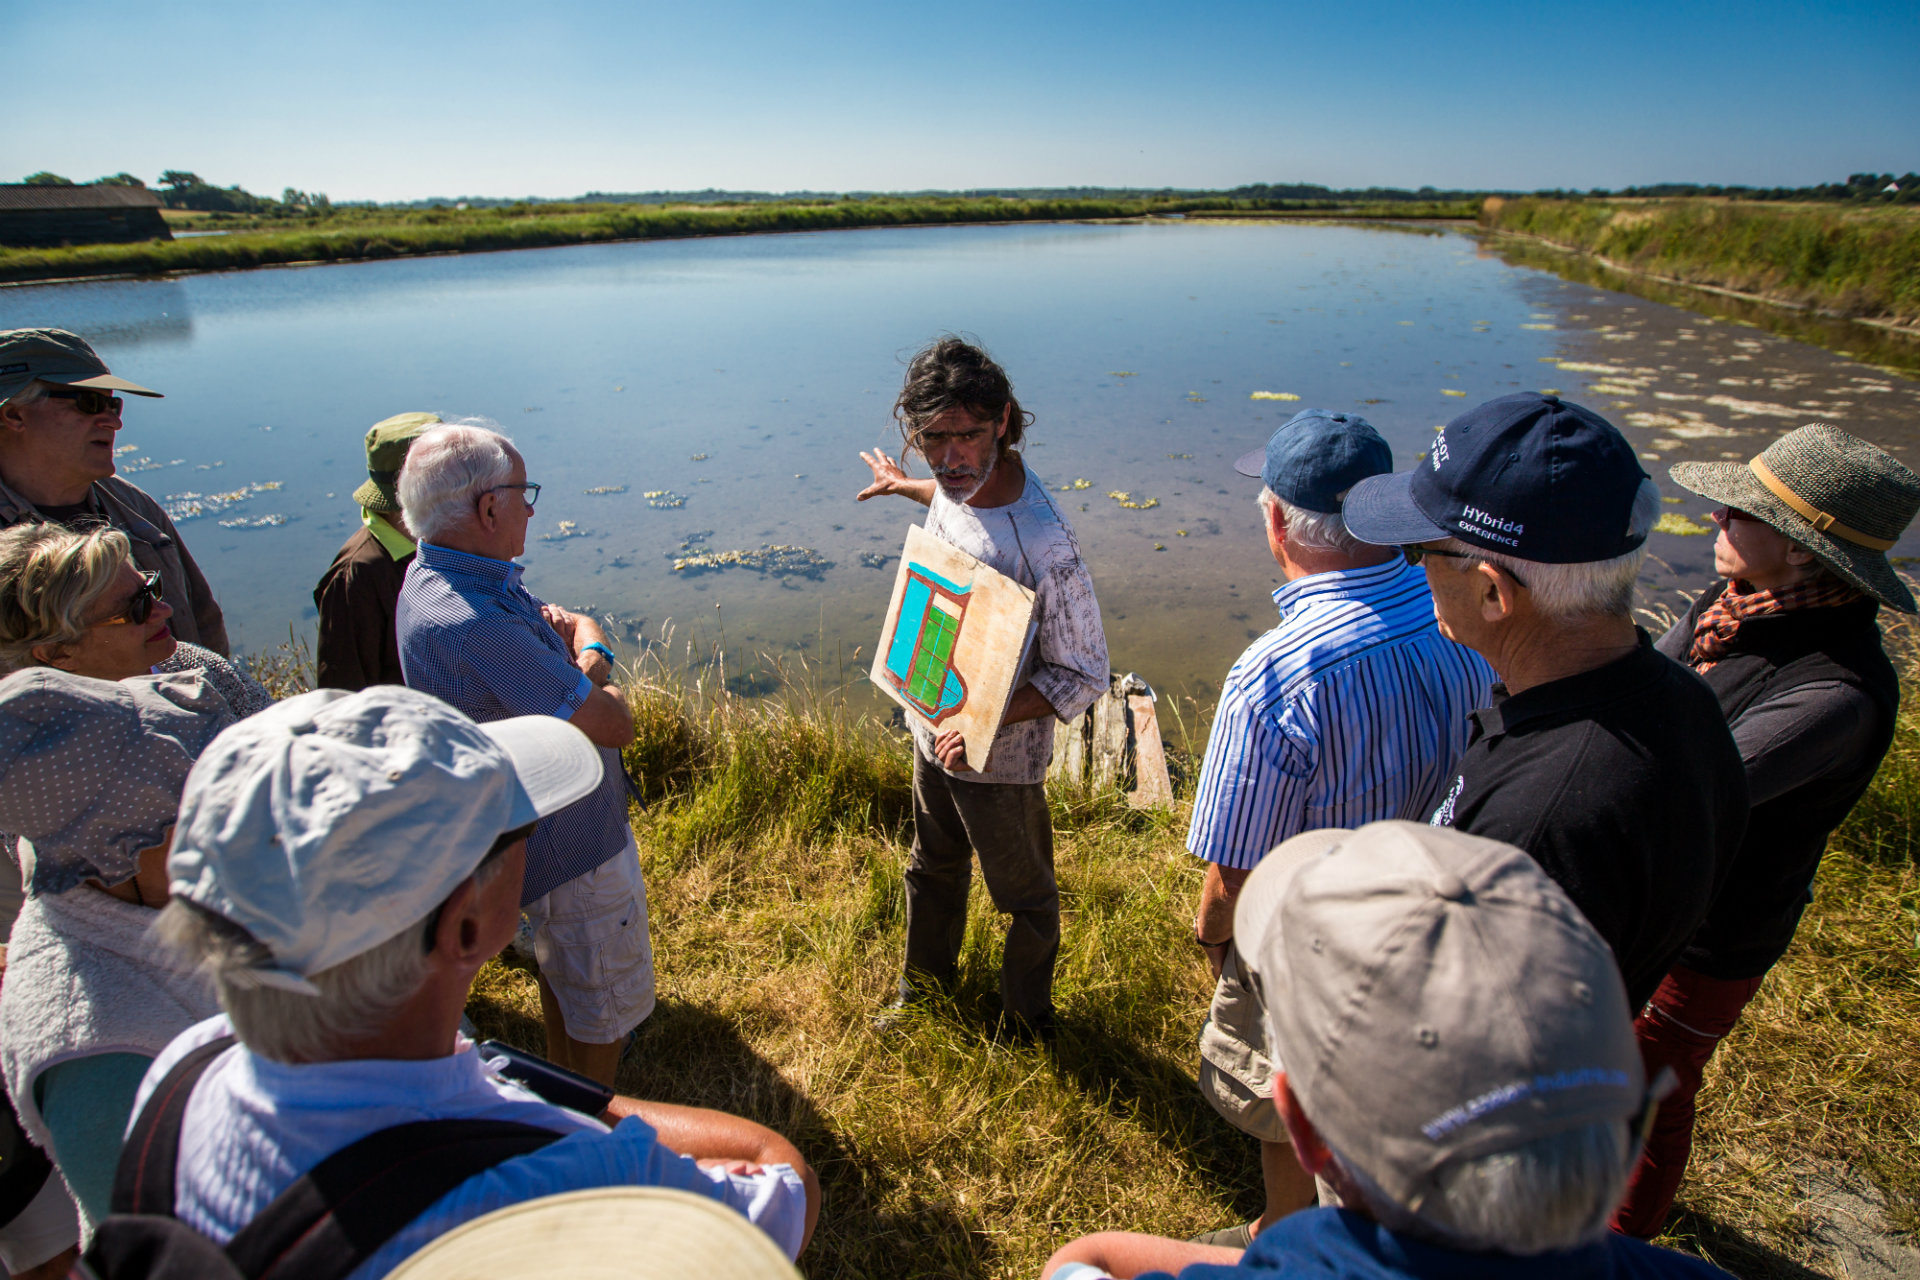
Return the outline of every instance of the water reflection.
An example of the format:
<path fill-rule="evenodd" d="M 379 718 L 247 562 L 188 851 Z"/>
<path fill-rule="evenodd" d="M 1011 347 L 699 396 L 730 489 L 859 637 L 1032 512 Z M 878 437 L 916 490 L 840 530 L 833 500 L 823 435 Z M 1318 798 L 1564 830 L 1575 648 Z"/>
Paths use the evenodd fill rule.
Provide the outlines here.
<path fill-rule="evenodd" d="M 360 440 L 368 424 L 407 409 L 490 416 L 517 441 L 545 492 L 528 547 L 528 584 L 543 596 L 609 616 L 625 642 L 722 638 L 737 658 L 728 678 L 756 682 L 757 654 L 802 654 L 857 681 L 891 587 L 890 563 L 918 510 L 901 501 L 853 502 L 867 475 L 857 451 L 899 441 L 887 414 L 908 353 L 943 330 L 977 335 L 1010 371 L 1022 403 L 1037 415 L 1027 458 L 1075 522 L 1103 604 L 1114 662 L 1168 691 L 1207 694 L 1250 638 L 1271 626 L 1274 578 L 1248 482 L 1229 465 L 1302 406 L 1350 409 L 1368 416 L 1410 466 L 1439 425 L 1472 403 L 1516 389 L 1562 389 L 1621 422 L 1660 479 L 1669 460 L 1757 449 L 1815 403 L 1842 425 L 1886 442 L 1920 414 L 1913 384 L 1786 341 L 1512 265 L 1455 230 L 1414 234 L 1332 225 L 1185 223 L 898 229 L 596 246 L 0 291 L 0 325 L 60 324 L 90 335 L 118 372 L 168 392 L 167 400 L 130 404 L 121 442 L 137 482 L 187 516 L 181 527 L 247 647 L 267 646 L 311 625 L 311 586 L 358 519 L 348 496 L 364 474 Z M 1662 535 L 1656 549 L 1681 575 L 1699 562 L 1686 537 Z"/>

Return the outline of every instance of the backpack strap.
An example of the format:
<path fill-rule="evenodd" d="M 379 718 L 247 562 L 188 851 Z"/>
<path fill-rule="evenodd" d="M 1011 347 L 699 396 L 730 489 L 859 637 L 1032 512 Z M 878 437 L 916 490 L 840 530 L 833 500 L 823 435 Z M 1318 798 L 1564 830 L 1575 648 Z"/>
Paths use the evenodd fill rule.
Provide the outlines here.
<path fill-rule="evenodd" d="M 270 1203 L 228 1243 L 227 1254 L 248 1280 L 342 1280 L 435 1202 L 467 1180 L 509 1159 L 544 1148 L 564 1135 L 553 1130 L 509 1121 L 442 1119 L 407 1123 L 375 1132 L 329 1156 Z"/>
<path fill-rule="evenodd" d="M 182 1058 L 156 1088 L 131 1127 L 118 1164 L 109 1207 L 113 1214 L 173 1215 L 177 1157 L 184 1115 L 194 1088 L 213 1060 L 237 1042 L 230 1034 L 195 1049 Z"/>

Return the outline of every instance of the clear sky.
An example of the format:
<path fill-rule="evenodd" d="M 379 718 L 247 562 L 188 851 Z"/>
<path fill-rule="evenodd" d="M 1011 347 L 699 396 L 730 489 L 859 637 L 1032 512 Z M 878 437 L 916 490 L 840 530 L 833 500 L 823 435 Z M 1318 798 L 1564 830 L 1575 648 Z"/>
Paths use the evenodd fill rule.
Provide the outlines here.
<path fill-rule="evenodd" d="M 1226 187 L 1256 181 L 1483 188 L 1608 187 L 1673 180 L 1789 186 L 1920 166 L 1920 4 L 1913 0 L 1681 0 L 1570 4 L 1560 0 L 1404 3 L 1399 0 L 1105 0 L 783 3 L 760 0 L 461 0 L 457 3 L 94 0 L 61 4 L 3 0 L 8 126 L 0 146 L 0 180 L 46 168 L 81 181 L 125 169 L 152 183 L 168 167 L 275 196 L 287 185 L 351 200 L 469 194 L 565 196 L 596 189 L 884 190 L 1059 185 Z"/>

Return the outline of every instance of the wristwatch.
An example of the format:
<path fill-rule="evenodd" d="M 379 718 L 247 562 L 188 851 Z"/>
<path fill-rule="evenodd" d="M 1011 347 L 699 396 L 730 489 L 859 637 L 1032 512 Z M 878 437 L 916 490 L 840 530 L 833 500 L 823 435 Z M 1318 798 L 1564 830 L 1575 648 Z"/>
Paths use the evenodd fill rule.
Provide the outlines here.
<path fill-rule="evenodd" d="M 610 665 L 614 664 L 616 660 L 613 651 L 607 646 L 599 642 L 588 642 L 580 647 L 583 654 L 589 651 L 596 652 L 604 656 Z"/>
<path fill-rule="evenodd" d="M 1196 928 L 1193 938 L 1194 942 L 1203 949 L 1209 949 L 1229 946 L 1233 941 L 1232 937 L 1215 941 L 1209 941 L 1203 938 Z"/>

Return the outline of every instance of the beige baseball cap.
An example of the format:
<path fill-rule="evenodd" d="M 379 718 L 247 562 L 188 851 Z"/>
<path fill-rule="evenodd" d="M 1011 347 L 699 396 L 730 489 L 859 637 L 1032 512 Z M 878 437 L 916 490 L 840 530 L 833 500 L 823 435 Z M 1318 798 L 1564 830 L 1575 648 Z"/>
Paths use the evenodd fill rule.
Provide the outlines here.
<path fill-rule="evenodd" d="M 78 335 L 61 329 L 34 328 L 0 331 L 0 403 L 26 389 L 35 380 L 62 385 L 125 392 L 159 399 L 163 394 L 113 375 L 87 342 Z"/>
<path fill-rule="evenodd" d="M 1529 856 L 1514 846 L 1420 823 L 1391 821 L 1297 835 L 1269 853 L 1248 878 L 1235 909 L 1235 940 L 1262 993 L 1273 1048 L 1307 1117 L 1329 1143 L 1398 1203 L 1416 1212 L 1440 1167 L 1597 1122 L 1629 1120 L 1642 1110 L 1647 1091 L 1624 988 L 1610 949 L 1562 890 Z"/>
<path fill-rule="evenodd" d="M 491 1280 L 675 1280 L 799 1280 L 799 1274 L 772 1240 L 734 1209 L 693 1193 L 661 1187 L 609 1187 L 545 1197 L 504 1208 L 469 1222 L 434 1240 L 388 1273 L 389 1280 L 465 1280 L 483 1275 Z"/>

